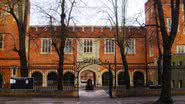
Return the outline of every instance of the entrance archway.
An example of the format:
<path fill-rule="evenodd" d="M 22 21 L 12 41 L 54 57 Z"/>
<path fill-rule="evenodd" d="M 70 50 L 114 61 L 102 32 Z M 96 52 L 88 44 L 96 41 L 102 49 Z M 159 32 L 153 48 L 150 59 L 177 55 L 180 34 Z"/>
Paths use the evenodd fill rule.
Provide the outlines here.
<path fill-rule="evenodd" d="M 47 79 L 48 86 L 57 86 L 57 81 L 58 77 L 56 72 L 50 72 L 49 74 L 48 72 Z"/>
<path fill-rule="evenodd" d="M 102 74 L 102 86 L 109 86 L 109 83 L 111 78 L 113 82 L 113 76 L 111 71 L 111 74 L 109 75 L 109 72 L 105 72 Z M 111 76 L 110 76 L 111 75 Z"/>
<path fill-rule="evenodd" d="M 0 88 L 2 88 L 3 84 L 3 76 L 4 75 L 0 74 Z"/>
<path fill-rule="evenodd" d="M 134 73 L 134 87 L 143 87 L 144 85 L 144 74 L 141 72 L 138 71 Z"/>
<path fill-rule="evenodd" d="M 64 85 L 67 86 L 74 86 L 74 81 L 75 77 L 73 73 L 69 72 L 68 72 L 64 74 Z"/>
<path fill-rule="evenodd" d="M 37 86 L 42 86 L 43 81 L 42 83 L 43 80 L 43 76 L 42 73 L 38 72 L 34 72 L 33 71 L 32 76 L 34 80 L 34 85 Z"/>
<path fill-rule="evenodd" d="M 84 70 L 86 71 L 82 71 L 80 75 L 80 86 L 85 87 L 87 83 L 87 82 L 90 78 L 92 81 L 92 83 L 95 87 L 96 85 L 96 76 L 95 72 L 94 72 L 90 70 Z"/>
<path fill-rule="evenodd" d="M 124 72 L 120 72 L 118 75 L 118 85 L 125 85 Z"/>

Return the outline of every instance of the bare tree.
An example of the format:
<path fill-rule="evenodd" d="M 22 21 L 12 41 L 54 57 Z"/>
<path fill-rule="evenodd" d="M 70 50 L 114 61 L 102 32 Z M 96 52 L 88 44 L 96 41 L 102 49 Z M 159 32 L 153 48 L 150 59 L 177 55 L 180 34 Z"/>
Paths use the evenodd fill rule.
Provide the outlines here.
<path fill-rule="evenodd" d="M 128 63 L 126 57 L 126 47 L 129 47 L 128 42 L 131 35 L 127 36 L 126 35 L 127 29 L 129 28 L 126 28 L 126 6 L 127 0 L 123 0 L 122 3 L 122 16 L 121 18 L 122 24 L 120 24 L 119 19 L 120 18 L 118 12 L 118 0 L 109 0 L 109 1 L 111 4 L 112 8 L 107 8 L 112 12 L 110 13 L 106 11 L 104 11 L 108 16 L 108 21 L 110 21 L 112 26 L 116 27 L 115 28 L 114 34 L 115 40 L 115 45 L 116 43 L 115 47 L 115 49 L 117 45 L 118 46 L 120 50 L 122 62 L 123 67 L 124 71 L 124 77 L 126 84 L 126 88 L 129 89 L 130 87 L 130 78 L 128 68 Z M 122 31 L 123 32 L 119 32 L 119 29 L 121 25 Z M 116 66 L 115 64 L 115 68 L 116 70 Z M 116 54 L 116 53 L 115 51 L 115 56 Z M 115 63 L 116 65 L 116 60 Z M 116 51 L 116 49 L 114 50 Z M 116 56 L 114 57 L 116 58 Z"/>
<path fill-rule="evenodd" d="M 58 3 L 55 9 L 50 8 L 50 10 L 58 14 L 59 14 L 59 21 L 57 17 L 58 16 L 56 16 L 51 13 L 51 14 L 46 10 L 39 6 L 37 6 L 44 15 L 49 18 L 49 29 L 51 36 L 52 44 L 58 56 L 58 70 L 57 68 L 58 76 L 58 90 L 63 90 L 63 81 L 64 59 L 64 51 L 66 40 L 69 36 L 70 31 L 69 27 L 70 21 L 72 18 L 71 14 L 72 14 L 73 9 L 76 2 L 76 0 L 69 0 L 69 2 L 66 2 L 66 0 L 57 0 L 57 4 Z M 56 26 L 53 24 L 57 22 L 59 22 L 59 24 L 60 25 Z M 71 4 L 69 8 L 66 7 L 67 3 Z"/>
<path fill-rule="evenodd" d="M 159 25 L 158 22 L 158 17 L 156 16 L 158 16 L 156 8 L 158 8 L 155 6 L 157 6 L 155 2 L 154 4 L 154 10 L 155 16 L 156 28 L 155 26 L 156 31 L 157 43 L 158 53 L 159 55 L 157 60 L 158 72 L 158 84 L 161 85 L 161 68 L 162 54 L 161 44 L 161 40 L 159 34 L 159 30 L 158 32 L 159 28 L 158 30 Z"/>
<path fill-rule="evenodd" d="M 18 28 L 19 38 L 19 49 L 16 47 L 14 47 L 14 52 L 15 50 L 18 54 L 20 58 L 20 66 L 21 76 L 24 77 L 28 77 L 28 68 L 27 64 L 26 47 L 26 35 L 27 29 L 29 24 L 28 23 L 30 11 L 30 1 L 28 0 L 2 0 L 0 6 L 0 10 L 1 10 L 10 14 L 16 22 Z"/>
<path fill-rule="evenodd" d="M 162 39 L 163 45 L 163 66 L 162 81 L 162 85 L 161 94 L 159 100 L 154 103 L 155 104 L 173 104 L 173 101 L 171 97 L 171 57 L 171 52 L 172 46 L 174 42 L 177 33 L 179 18 L 179 12 L 180 0 L 170 0 L 171 12 L 171 20 L 172 18 L 171 30 L 168 32 L 166 28 L 164 12 L 163 7 L 162 1 L 160 0 L 154 0 L 154 3 L 156 3 L 158 15 L 160 27 Z"/>

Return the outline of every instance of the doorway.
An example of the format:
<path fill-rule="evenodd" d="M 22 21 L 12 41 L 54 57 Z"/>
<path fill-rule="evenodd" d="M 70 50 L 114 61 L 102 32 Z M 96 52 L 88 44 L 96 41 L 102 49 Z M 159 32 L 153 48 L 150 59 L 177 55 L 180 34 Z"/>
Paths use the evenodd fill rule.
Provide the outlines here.
<path fill-rule="evenodd" d="M 95 72 L 88 70 L 84 70 L 86 71 L 81 72 L 80 77 L 80 87 L 85 87 L 87 84 L 87 82 L 89 79 L 92 80 L 92 85 L 95 86 L 96 86 L 96 76 Z"/>
<path fill-rule="evenodd" d="M 141 72 L 138 71 L 134 73 L 134 87 L 144 87 L 144 74 Z"/>

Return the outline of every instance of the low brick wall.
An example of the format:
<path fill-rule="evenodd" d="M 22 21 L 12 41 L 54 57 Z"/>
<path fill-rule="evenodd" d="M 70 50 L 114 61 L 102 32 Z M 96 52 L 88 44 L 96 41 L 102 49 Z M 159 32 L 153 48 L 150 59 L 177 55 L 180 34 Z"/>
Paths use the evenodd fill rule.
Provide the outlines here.
<path fill-rule="evenodd" d="M 0 97 L 63 97 L 68 98 L 68 97 L 72 98 L 70 97 L 78 98 L 79 96 L 78 90 L 70 91 L 64 91 L 52 90 L 48 91 L 42 90 L 19 90 L 7 89 L 4 89 L 0 90 Z"/>
<path fill-rule="evenodd" d="M 134 97 L 149 96 L 158 96 L 160 95 L 160 91 L 162 90 L 158 89 L 154 89 L 142 88 L 132 88 L 128 90 L 127 90 L 124 88 L 118 88 L 114 90 L 116 98 L 117 97 Z M 172 89 L 172 95 L 175 96 L 181 95 L 185 95 L 185 89 Z"/>

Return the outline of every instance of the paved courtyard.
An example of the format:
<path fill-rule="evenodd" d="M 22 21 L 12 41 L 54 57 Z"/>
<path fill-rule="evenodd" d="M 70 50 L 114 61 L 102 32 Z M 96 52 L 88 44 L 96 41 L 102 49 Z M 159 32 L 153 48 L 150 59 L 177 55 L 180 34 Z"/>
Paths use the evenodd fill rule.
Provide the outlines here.
<path fill-rule="evenodd" d="M 28 97 L 22 98 L 4 97 L 0 97 L 0 104 L 152 104 L 153 101 L 157 100 L 157 97 L 137 97 L 119 98 L 109 98 L 108 94 L 103 90 L 99 90 L 91 91 L 80 90 L 79 95 L 80 93 L 80 98 L 38 98 L 26 98 Z M 185 104 L 185 96 L 179 96 L 177 97 L 173 97 L 173 98 L 176 103 L 174 104 Z"/>

